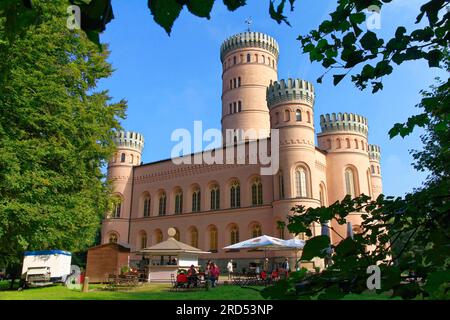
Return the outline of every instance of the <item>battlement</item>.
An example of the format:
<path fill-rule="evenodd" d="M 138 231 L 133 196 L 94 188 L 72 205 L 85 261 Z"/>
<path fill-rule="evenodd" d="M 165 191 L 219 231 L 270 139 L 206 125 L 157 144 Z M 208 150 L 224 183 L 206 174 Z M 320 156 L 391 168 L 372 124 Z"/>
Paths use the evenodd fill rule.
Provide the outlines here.
<path fill-rule="evenodd" d="M 114 141 L 117 147 L 120 148 L 129 148 L 134 149 L 139 152 L 143 152 L 142 151 L 144 147 L 144 136 L 141 134 L 136 132 L 128 131 L 117 131 L 115 137 L 114 136 Z"/>
<path fill-rule="evenodd" d="M 379 146 L 377 145 L 369 145 L 369 156 L 370 160 L 380 161 L 381 157 L 381 150 Z"/>
<path fill-rule="evenodd" d="M 368 122 L 366 118 L 362 116 L 356 114 L 350 113 L 339 113 L 337 114 L 333 113 L 331 114 L 322 115 L 320 116 L 321 134 L 327 133 L 346 132 L 355 132 L 368 136 Z"/>
<path fill-rule="evenodd" d="M 232 36 L 225 40 L 222 44 L 220 50 L 220 55 L 222 63 L 227 53 L 234 50 L 241 48 L 253 47 L 260 48 L 267 50 L 271 52 L 278 58 L 279 52 L 279 46 L 276 40 L 270 36 L 266 34 L 258 32 L 244 32 Z"/>
<path fill-rule="evenodd" d="M 286 80 L 275 81 L 274 83 L 270 84 L 267 90 L 267 100 L 269 108 L 282 102 L 293 101 L 300 101 L 308 103 L 312 106 L 314 102 L 315 97 L 313 84 L 305 80 L 297 79 L 292 79 L 290 78 Z"/>

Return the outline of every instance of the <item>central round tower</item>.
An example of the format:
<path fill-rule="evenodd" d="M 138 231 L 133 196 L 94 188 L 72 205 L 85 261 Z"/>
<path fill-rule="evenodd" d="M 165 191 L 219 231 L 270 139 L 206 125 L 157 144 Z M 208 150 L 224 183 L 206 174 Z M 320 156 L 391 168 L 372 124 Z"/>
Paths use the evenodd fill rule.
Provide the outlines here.
<path fill-rule="evenodd" d="M 265 138 L 270 136 L 270 121 L 266 98 L 266 91 L 268 86 L 277 79 L 277 66 L 279 51 L 279 47 L 275 39 L 265 34 L 257 32 L 243 32 L 230 37 L 221 46 L 220 55 L 223 68 L 222 79 L 222 132 L 225 144 L 248 140 L 252 140 L 253 137 L 244 136 L 242 132 L 252 129 L 256 130 L 257 138 Z"/>

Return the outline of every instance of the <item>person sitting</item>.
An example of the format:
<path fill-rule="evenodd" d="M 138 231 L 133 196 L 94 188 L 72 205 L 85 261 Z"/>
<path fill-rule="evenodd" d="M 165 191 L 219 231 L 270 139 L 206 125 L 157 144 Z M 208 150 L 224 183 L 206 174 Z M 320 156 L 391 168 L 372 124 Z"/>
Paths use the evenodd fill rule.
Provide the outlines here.
<path fill-rule="evenodd" d="M 198 277 L 197 272 L 194 266 L 195 265 L 191 265 L 191 266 L 188 270 L 187 277 L 188 275 L 189 285 L 193 285 L 193 286 L 197 287 Z"/>
<path fill-rule="evenodd" d="M 185 287 L 188 283 L 188 279 L 187 275 L 183 272 L 182 272 L 178 274 L 176 279 L 177 285 L 177 287 Z"/>
<path fill-rule="evenodd" d="M 276 269 L 274 269 L 271 274 L 271 280 L 273 281 L 277 281 L 279 278 L 278 270 Z"/>
<path fill-rule="evenodd" d="M 266 281 L 267 277 L 267 275 L 265 271 L 263 270 L 262 272 L 261 270 L 260 277 L 262 281 Z"/>

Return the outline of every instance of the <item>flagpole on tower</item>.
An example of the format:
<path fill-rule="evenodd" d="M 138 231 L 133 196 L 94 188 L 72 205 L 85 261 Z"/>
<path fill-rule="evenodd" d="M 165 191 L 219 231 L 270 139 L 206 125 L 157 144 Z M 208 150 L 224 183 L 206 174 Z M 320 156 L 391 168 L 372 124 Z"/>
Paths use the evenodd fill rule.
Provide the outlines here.
<path fill-rule="evenodd" d="M 251 17 L 250 17 L 246 19 L 245 22 L 247 25 L 247 31 L 250 32 L 251 30 L 251 26 L 253 23 L 253 21 Z"/>

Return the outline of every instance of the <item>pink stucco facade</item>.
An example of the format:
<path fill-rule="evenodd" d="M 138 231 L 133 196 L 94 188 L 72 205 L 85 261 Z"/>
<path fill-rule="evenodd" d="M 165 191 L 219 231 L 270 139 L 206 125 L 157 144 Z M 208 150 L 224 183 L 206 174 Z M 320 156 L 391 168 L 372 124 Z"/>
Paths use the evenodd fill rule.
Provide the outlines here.
<path fill-rule="evenodd" d="M 141 164 L 141 157 L 144 141 L 143 135 L 133 132 L 119 132 L 116 139 L 118 150 L 108 167 L 108 178 L 112 184 L 114 194 L 121 202 L 113 211 L 108 213 L 102 224 L 102 243 L 113 241 L 130 245 L 132 251 L 153 245 L 167 238 L 167 229 L 173 226 L 178 232 L 180 241 L 212 253 L 201 258 L 216 260 L 220 265 L 232 258 L 244 265 L 249 261 L 261 259 L 262 252 L 228 252 L 222 247 L 263 234 L 286 238 L 293 237 L 278 227 L 277 221 L 285 221 L 293 206 L 302 205 L 309 207 L 325 206 L 343 198 L 347 194 L 358 195 L 362 193 L 376 197 L 383 191 L 380 167 L 380 147 L 368 143 L 368 120 L 359 115 L 343 113 L 320 116 L 321 131 L 317 134 L 314 125 L 314 104 L 315 94 L 313 85 L 307 81 L 296 79 L 278 80 L 277 68 L 279 47 L 274 38 L 258 32 L 247 32 L 230 37 L 221 46 L 221 60 L 223 65 L 222 112 L 222 134 L 234 150 L 245 147 L 245 164 L 176 164 L 170 159 L 153 163 Z M 277 144 L 279 156 L 279 169 L 272 175 L 261 175 L 262 164 L 250 164 L 249 160 L 256 155 L 249 142 L 239 130 L 258 129 L 260 138 L 274 139 L 269 129 L 278 129 Z M 287 251 L 268 252 L 268 257 L 279 258 L 293 255 Z M 361 221 L 358 214 L 353 214 L 350 219 L 356 231 Z M 333 225 L 341 235 L 345 236 L 346 226 Z M 314 235 L 320 234 L 320 226 L 311 226 Z M 332 242 L 337 241 L 339 237 L 331 233 Z M 227 129 L 237 130 L 230 135 Z"/>

